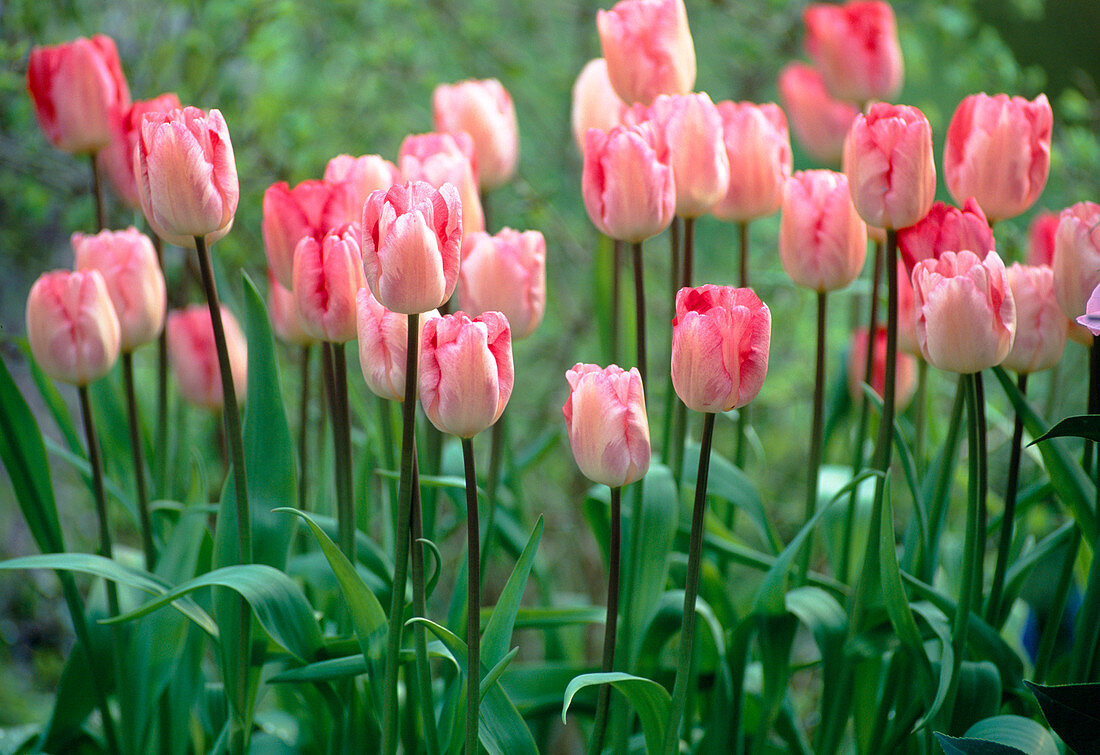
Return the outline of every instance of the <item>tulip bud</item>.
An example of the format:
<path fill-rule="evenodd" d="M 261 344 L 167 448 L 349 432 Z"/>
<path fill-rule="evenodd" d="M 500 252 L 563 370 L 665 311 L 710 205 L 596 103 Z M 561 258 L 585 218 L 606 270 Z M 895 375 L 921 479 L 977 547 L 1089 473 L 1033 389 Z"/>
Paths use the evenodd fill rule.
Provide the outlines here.
<path fill-rule="evenodd" d="M 943 252 L 939 259 L 926 259 L 917 263 L 912 278 L 916 302 L 916 331 L 922 354 L 929 363 L 939 369 L 963 374 L 974 373 L 1001 363 L 1011 350 L 1016 327 L 1016 308 L 1003 264 L 996 252 L 990 252 L 983 260 L 971 251 Z"/>
<path fill-rule="evenodd" d="M 791 175 L 793 160 L 786 117 L 777 105 L 770 103 L 759 105 L 753 103 L 724 101 L 717 104 L 723 123 L 724 142 L 730 165 L 730 179 L 728 191 L 711 210 L 719 219 L 731 222 L 746 222 L 773 214 L 781 206 L 783 185 Z"/>
<path fill-rule="evenodd" d="M 73 234 L 71 241 L 75 254 L 75 268 L 81 271 L 98 270 L 103 277 L 120 325 L 120 347 L 122 352 L 127 353 L 157 338 L 163 328 L 166 308 L 166 284 L 152 242 L 147 236 L 131 227 L 124 231 L 103 231 L 95 235 Z"/>
<path fill-rule="evenodd" d="M 854 332 L 848 360 L 848 385 L 852 401 L 858 403 L 863 396 L 862 385 L 864 381 L 869 337 L 867 328 L 861 328 Z M 915 393 L 916 385 L 916 360 L 909 354 L 898 351 L 895 368 L 895 409 L 900 412 L 907 406 Z M 887 340 L 886 326 L 876 326 L 872 350 L 872 360 L 871 387 L 880 400 L 884 395 Z"/>
<path fill-rule="evenodd" d="M 188 401 L 211 410 L 217 410 L 223 407 L 221 375 L 208 305 L 193 305 L 185 309 L 169 312 L 167 323 L 167 340 L 169 361 L 181 395 Z M 222 305 L 221 312 L 232 379 L 238 400 L 243 399 L 247 383 L 247 345 L 241 328 L 230 311 Z"/>
<path fill-rule="evenodd" d="M 428 320 L 423 325 L 419 359 L 419 389 L 422 406 L 431 423 L 442 432 L 465 438 L 471 438 L 497 421 L 505 409 L 513 388 L 514 377 L 510 331 L 507 319 L 498 312 L 487 312 L 472 319 L 462 312 Z"/>
<path fill-rule="evenodd" d="M 32 354 L 43 371 L 54 379 L 77 386 L 85 386 L 107 374 L 118 358 L 120 346 L 120 326 L 104 280 L 98 270 L 72 272 L 60 270 L 42 274 L 31 288 L 26 305 L 26 322 L 28 338 Z"/>
<path fill-rule="evenodd" d="M 291 189 L 285 181 L 273 184 L 265 190 L 263 201 L 263 221 L 262 228 L 265 250 L 269 265 L 284 288 L 292 288 L 295 251 L 303 238 L 311 238 L 318 242 L 330 231 L 349 222 L 358 222 L 358 217 L 347 218 L 351 205 L 351 190 L 348 185 L 324 180 L 306 180 Z"/>
<path fill-rule="evenodd" d="M 916 224 L 898 231 L 897 236 L 898 249 L 906 270 L 910 276 L 916 263 L 923 259 L 936 258 L 945 251 L 969 250 L 983 258 L 987 252 L 995 249 L 994 235 L 980 206 L 970 197 L 961 210 L 941 202 L 934 203 L 927 214 Z"/>
<path fill-rule="evenodd" d="M 319 242 L 309 237 L 301 239 L 295 253 L 293 273 L 293 291 L 296 305 L 303 327 L 309 335 L 319 340 L 334 343 L 343 343 L 356 338 L 356 295 L 358 290 L 366 285 L 359 242 L 360 230 L 358 224 L 351 223 L 331 231 Z"/>
<path fill-rule="evenodd" d="M 992 222 L 1017 216 L 1032 206 L 1044 188 L 1049 172 L 1053 112 L 1044 94 L 1031 101 L 1001 94 L 991 97 L 982 93 L 966 97 L 957 108 L 947 131 L 944 152 L 944 176 L 948 189 L 957 202 L 972 195 Z"/>
<path fill-rule="evenodd" d="M 130 104 L 129 88 L 123 74 L 114 40 L 104 35 L 95 35 L 90 40 L 82 37 L 67 43 L 51 47 L 35 47 L 30 53 L 27 72 L 27 87 L 32 99 L 40 126 L 51 143 L 61 150 L 76 154 L 94 153 L 106 146 L 112 138 L 112 124 Z"/>
<path fill-rule="evenodd" d="M 630 104 L 637 102 L 648 105 L 660 94 L 685 94 L 693 90 L 696 74 L 695 52 L 683 0 L 622 0 L 610 9 L 597 11 L 597 26 L 610 81 L 620 98 Z"/>
<path fill-rule="evenodd" d="M 582 473 L 591 480 L 615 488 L 630 484 L 643 478 L 649 469 L 651 451 L 649 431 L 642 380 L 637 367 L 626 371 L 616 365 L 601 368 L 593 364 L 578 363 L 565 373 L 570 387 L 570 394 L 562 408 L 573 455 Z"/>
<path fill-rule="evenodd" d="M 340 183 L 344 184 L 348 193 L 349 214 L 344 222 L 360 222 L 363 205 L 371 193 L 377 190 L 383 191 L 400 182 L 400 173 L 394 164 L 378 155 L 366 155 L 358 157 L 342 154 L 330 159 L 324 173 L 324 181 L 335 184 Z"/>
<path fill-rule="evenodd" d="M 493 236 L 480 232 L 467 236 L 463 245 L 463 259 L 459 273 L 463 309 L 475 315 L 490 311 L 501 311 L 508 320 L 514 340 L 520 340 L 530 335 L 541 322 L 545 308 L 546 287 L 545 274 L 545 239 L 539 231 L 521 232 L 505 228 Z"/>
<path fill-rule="evenodd" d="M 198 108 L 188 107 L 164 113 L 145 113 L 136 148 L 136 171 L 142 210 L 154 231 L 165 241 L 187 248 L 195 248 L 194 236 L 203 236 L 208 244 L 221 238 L 230 230 L 239 199 L 239 186 L 231 141 L 226 123 L 220 112 L 215 109 L 206 113 Z"/>
<path fill-rule="evenodd" d="M 649 117 L 664 150 L 668 151 L 670 165 L 673 174 L 676 198 L 676 215 L 687 218 L 695 218 L 707 212 L 727 193 L 730 175 L 729 160 L 723 139 L 723 121 L 717 109 L 705 92 L 682 95 L 659 95 L 650 108 Z"/>
<path fill-rule="evenodd" d="M 432 94 L 434 127 L 439 132 L 455 133 L 466 132 L 472 138 L 480 183 L 486 190 L 502 185 L 511 179 L 518 163 L 519 149 L 518 129 L 514 104 L 511 97 L 497 79 L 469 80 L 450 85 L 438 85 Z"/>
<path fill-rule="evenodd" d="M 146 113 L 162 113 L 182 107 L 176 93 L 166 93 L 149 100 L 134 102 L 113 119 L 111 141 L 95 155 L 99 169 L 105 175 L 117 197 L 131 209 L 140 209 L 140 199 L 135 169 L 135 151 L 143 118 Z"/>
<path fill-rule="evenodd" d="M 403 181 L 424 181 L 438 189 L 445 183 L 451 183 L 457 190 L 461 200 L 462 230 L 466 234 L 485 229 L 484 215 L 480 199 L 477 166 L 472 138 L 465 132 L 453 133 L 432 133 L 407 136 L 401 144 L 398 163 Z"/>
<path fill-rule="evenodd" d="M 1027 261 L 1029 265 L 1042 265 L 1053 266 L 1056 233 L 1059 223 L 1059 212 L 1040 211 L 1033 218 L 1028 231 L 1029 242 Z"/>
<path fill-rule="evenodd" d="M 1007 269 L 1007 277 L 1016 308 L 1016 333 L 1012 348 L 1002 364 L 1006 369 L 1025 374 L 1041 371 L 1054 366 L 1061 358 L 1067 338 L 1069 321 L 1065 318 L 1054 295 L 1052 269 L 1047 266 L 1032 266 L 1015 263 Z"/>
<path fill-rule="evenodd" d="M 751 289 L 709 285 L 696 288 L 682 288 L 677 295 L 673 329 L 671 371 L 674 388 L 681 401 L 694 411 L 713 413 L 742 407 L 754 399 L 762 386 L 767 369 L 771 327 L 770 311 Z"/>
<path fill-rule="evenodd" d="M 422 313 L 439 307 L 451 297 L 457 282 L 463 229 L 461 201 L 454 186 L 447 183 L 437 190 L 425 182 L 411 181 L 370 195 L 363 211 L 361 246 L 366 280 L 376 298 L 388 309 L 406 314 Z"/>
<path fill-rule="evenodd" d="M 1086 312 L 1086 304 L 1093 290 L 1100 281 L 1100 205 L 1090 202 L 1080 202 L 1061 211 L 1055 238 L 1053 269 L 1055 295 L 1064 315 L 1073 320 Z M 1081 328 L 1073 327 L 1070 331 L 1070 336 L 1083 343 L 1092 343 Z"/>
<path fill-rule="evenodd" d="M 361 367 L 367 387 L 380 398 L 402 402 L 405 394 L 408 338 L 408 315 L 391 311 L 380 304 L 367 287 L 363 287 L 356 294 L 358 346 Z M 419 317 L 419 327 L 422 334 L 423 326 L 427 319 L 439 317 L 438 311 L 432 310 Z"/>
<path fill-rule="evenodd" d="M 606 59 L 596 58 L 586 64 L 579 75 L 572 89 L 572 98 L 571 121 L 574 138 L 579 150 L 583 151 L 585 135 L 590 128 L 608 131 L 621 123 L 621 112 L 626 106 L 613 89 L 608 77 Z"/>
<path fill-rule="evenodd" d="M 853 207 L 846 178 L 843 174 L 826 170 L 799 171 L 784 184 L 779 242 L 779 252 L 784 269 L 796 284 L 820 292 L 830 291 L 845 287 L 859 275 L 865 259 L 867 243 L 866 226 Z"/>
<path fill-rule="evenodd" d="M 274 333 L 283 342 L 294 345 L 310 345 L 315 341 L 304 329 L 292 291 L 283 287 L 274 276 L 274 272 L 269 267 L 267 273 L 269 288 L 269 296 L 268 301 L 269 315 Z"/>
<path fill-rule="evenodd" d="M 834 97 L 858 103 L 893 99 L 901 89 L 904 74 L 902 57 L 893 10 L 886 2 L 854 0 L 843 5 L 816 3 L 804 9 L 803 17 L 806 28 L 805 49 L 822 74 L 827 87 Z"/>
<path fill-rule="evenodd" d="M 798 142 L 809 155 L 820 163 L 830 166 L 839 166 L 842 158 L 844 141 L 853 121 L 860 111 L 853 103 L 833 98 L 828 92 L 821 74 L 811 66 L 801 63 L 790 63 L 781 71 L 778 81 L 778 89 L 782 104 Z"/>

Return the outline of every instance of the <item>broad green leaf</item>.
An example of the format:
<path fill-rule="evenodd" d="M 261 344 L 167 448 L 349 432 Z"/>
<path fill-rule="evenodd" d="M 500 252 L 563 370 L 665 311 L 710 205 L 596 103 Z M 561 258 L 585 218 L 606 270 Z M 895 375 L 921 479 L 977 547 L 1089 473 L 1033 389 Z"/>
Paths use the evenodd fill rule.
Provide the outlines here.
<path fill-rule="evenodd" d="M 21 339 L 19 346 L 27 361 L 32 378 L 45 404 L 62 435 L 68 448 L 73 452 L 83 456 L 85 452 L 76 425 L 65 401 L 52 379 L 44 373 L 38 365 L 31 352 L 29 342 Z"/>
<path fill-rule="evenodd" d="M 671 697 L 664 687 L 652 680 L 620 672 L 584 674 L 573 679 L 565 689 L 561 715 L 564 724 L 571 701 L 577 692 L 586 687 L 610 684 L 627 698 L 637 713 L 641 722 L 648 752 L 659 752 L 664 740 L 664 735 L 671 702 Z"/>
<path fill-rule="evenodd" d="M 844 648 L 848 627 L 848 617 L 838 601 L 830 594 L 819 588 L 807 586 L 789 591 L 785 597 L 786 609 L 811 631 L 820 655 L 822 684 L 821 707 L 822 720 L 826 720 L 839 702 L 835 689 L 840 679 L 845 661 Z"/>
<path fill-rule="evenodd" d="M 517 612 L 514 625 L 514 630 L 529 629 L 543 629 L 604 623 L 606 616 L 606 608 L 601 606 L 585 605 L 576 606 L 544 606 L 522 607 Z M 486 607 L 481 610 L 481 625 L 484 630 L 496 607 Z"/>
<path fill-rule="evenodd" d="M 1016 715 L 996 715 L 977 722 L 966 731 L 965 737 L 969 738 L 982 739 L 1012 746 L 1031 755 L 1059 755 L 1059 750 L 1048 730 L 1032 719 Z"/>
<path fill-rule="evenodd" d="M 481 681 L 479 689 L 479 699 L 483 698 L 488 690 L 496 683 L 518 653 L 520 647 L 516 646 L 503 658 L 485 674 Z"/>
<path fill-rule="evenodd" d="M 657 674 L 659 655 L 671 638 L 678 636 L 682 625 L 684 598 L 684 589 L 667 591 L 661 595 L 657 604 L 646 620 L 636 644 L 638 657 L 638 669 Z M 697 622 L 696 647 L 696 668 L 712 668 L 725 654 L 724 632 L 711 607 L 703 597 L 697 596 L 695 607 Z M 698 631 L 704 628 L 709 631 Z"/>
<path fill-rule="evenodd" d="M 1002 698 L 1002 686 L 998 668 L 990 661 L 968 661 L 964 660 L 960 668 L 958 684 L 951 720 L 951 730 L 965 731 L 972 725 L 981 720 L 996 715 L 1000 710 Z M 968 732 L 966 736 L 973 736 Z"/>
<path fill-rule="evenodd" d="M 781 550 L 782 543 L 772 524 L 771 520 L 764 509 L 762 501 L 753 481 L 731 462 L 718 453 L 712 450 L 708 478 L 707 495 L 719 498 L 726 501 L 746 514 L 763 543 L 775 554 Z M 683 466 L 686 471 L 698 468 L 700 448 L 698 444 L 689 443 L 685 446 Z"/>
<path fill-rule="evenodd" d="M 490 667 L 496 664 L 507 654 L 515 621 L 532 566 L 543 529 L 543 519 L 540 515 L 529 539 L 503 589 L 487 625 L 481 641 L 481 661 L 484 666 Z M 480 680 L 480 669 L 477 676 Z"/>
<path fill-rule="evenodd" d="M 1100 443 L 1100 415 L 1080 415 L 1064 418 L 1040 436 L 1036 438 L 1028 445 L 1033 445 L 1047 440 L 1051 438 L 1064 437 L 1076 437 Z"/>
<path fill-rule="evenodd" d="M 879 537 L 881 587 L 887 612 L 891 623 L 901 642 L 915 652 L 920 659 L 926 658 L 923 648 L 923 641 L 913 616 L 900 574 L 900 569 L 897 558 L 893 513 L 889 482 L 887 480 L 883 494 L 883 507 Z"/>
<path fill-rule="evenodd" d="M 356 559 L 358 563 L 364 566 L 384 584 L 387 592 L 391 589 L 393 569 L 392 558 L 376 543 L 358 528 L 355 533 Z M 311 512 L 310 517 L 330 539 L 335 539 L 337 535 L 337 522 L 335 518 Z"/>
<path fill-rule="evenodd" d="M 1089 683 L 1047 686 L 1025 681 L 1027 686 L 1035 696 L 1050 726 L 1066 744 L 1081 754 L 1100 752 L 1100 683 Z"/>
<path fill-rule="evenodd" d="M 951 628 L 947 619 L 940 610 L 930 604 L 924 603 L 915 603 L 911 605 L 914 613 L 922 617 L 932 630 L 940 642 L 940 673 L 936 694 L 931 704 L 926 710 L 919 722 L 914 726 L 914 730 L 920 730 L 927 721 L 931 721 L 937 716 L 945 701 L 952 681 L 954 661 L 954 648 L 951 636 Z"/>
<path fill-rule="evenodd" d="M 987 740 L 951 737 L 939 732 L 935 732 L 936 737 L 946 755 L 1029 755 L 1023 751 L 1011 746 Z"/>
<path fill-rule="evenodd" d="M 266 680 L 270 683 L 277 683 L 328 682 L 368 673 L 368 667 L 364 657 L 361 653 L 350 656 L 328 659 L 289 669 L 279 672 Z"/>
<path fill-rule="evenodd" d="M 629 516 L 624 516 L 623 565 L 629 565 L 630 551 L 638 541 L 639 551 L 635 562 L 638 566 L 635 584 L 622 586 L 633 594 L 623 603 L 631 606 L 631 615 L 643 621 L 654 608 L 665 590 L 668 577 L 670 553 L 679 522 L 679 509 L 676 489 L 670 470 L 663 465 L 653 464 L 645 476 L 642 491 L 642 507 L 640 519 L 636 528 L 632 519 L 634 508 L 629 511 Z"/>

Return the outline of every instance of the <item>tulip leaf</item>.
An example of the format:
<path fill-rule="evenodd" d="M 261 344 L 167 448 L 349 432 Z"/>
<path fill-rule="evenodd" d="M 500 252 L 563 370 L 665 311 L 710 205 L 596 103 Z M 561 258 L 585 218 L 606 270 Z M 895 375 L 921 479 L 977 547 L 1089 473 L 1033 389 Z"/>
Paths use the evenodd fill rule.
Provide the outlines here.
<path fill-rule="evenodd" d="M 508 652 L 510 640 L 522 597 L 529 577 L 543 529 L 544 521 L 540 515 L 526 545 L 504 587 L 487 625 L 481 643 L 481 661 L 483 665 L 491 667 L 503 659 Z"/>
<path fill-rule="evenodd" d="M 664 687 L 652 680 L 620 672 L 583 674 L 571 680 L 565 690 L 561 716 L 564 723 L 572 700 L 578 691 L 587 687 L 609 684 L 625 696 L 639 715 L 648 752 L 659 752 L 663 744 L 666 725 L 672 698 Z"/>
<path fill-rule="evenodd" d="M 1050 726 L 1067 745 L 1081 755 L 1095 755 L 1100 752 L 1100 683 L 1086 683 L 1048 686 L 1025 681 L 1027 686 L 1035 696 Z"/>
<path fill-rule="evenodd" d="M 1034 439 L 1029 445 L 1034 445 L 1052 438 L 1065 437 L 1076 437 L 1100 443 L 1100 415 L 1081 415 L 1064 418 L 1040 436 Z"/>
<path fill-rule="evenodd" d="M 765 545 L 776 555 L 782 548 L 782 542 L 765 510 L 761 499 L 754 483 L 744 472 L 723 456 L 712 450 L 710 460 L 707 491 L 708 497 L 718 497 L 745 513 Z M 694 469 L 698 467 L 700 448 L 698 444 L 690 443 L 685 446 L 683 465 L 685 469 Z"/>

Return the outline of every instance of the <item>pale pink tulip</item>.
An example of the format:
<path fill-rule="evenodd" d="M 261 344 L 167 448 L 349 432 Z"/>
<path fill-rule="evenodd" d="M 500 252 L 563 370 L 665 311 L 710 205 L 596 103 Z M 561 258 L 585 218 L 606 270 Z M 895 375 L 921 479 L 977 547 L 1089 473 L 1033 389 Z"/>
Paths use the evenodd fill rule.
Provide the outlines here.
<path fill-rule="evenodd" d="M 661 143 L 668 153 L 676 190 L 676 215 L 687 218 L 694 218 L 706 213 L 727 193 L 730 177 L 730 166 L 724 141 L 723 121 L 717 109 L 705 92 L 681 95 L 659 95 L 650 107 L 650 121 L 654 126 Z"/>
<path fill-rule="evenodd" d="M 869 337 L 867 328 L 860 328 L 854 334 L 849 352 L 848 367 L 848 385 L 850 395 L 854 403 L 859 403 L 862 399 Z M 915 393 L 916 385 L 916 362 L 912 355 L 898 350 L 895 368 L 895 409 L 900 412 L 907 406 Z M 880 400 L 884 395 L 887 336 L 886 327 L 881 325 L 876 328 L 873 345 L 872 362 L 871 387 Z"/>
<path fill-rule="evenodd" d="M 1061 358 L 1067 338 L 1069 322 L 1061 310 L 1054 295 L 1052 269 L 1047 266 L 1032 266 L 1015 263 L 1006 270 L 1016 309 L 1016 333 L 1012 348 L 1002 364 L 1006 369 L 1025 374 L 1045 370 L 1055 365 Z"/>
<path fill-rule="evenodd" d="M 723 122 L 724 141 L 730 168 L 730 179 L 728 191 L 712 209 L 712 213 L 721 220 L 742 223 L 774 214 L 781 206 L 783 185 L 791 175 L 793 160 L 786 117 L 778 106 L 772 103 L 760 105 L 748 102 L 723 101 L 716 104 Z"/>
<path fill-rule="evenodd" d="M 174 93 L 164 93 L 152 99 L 134 102 L 112 120 L 112 134 L 110 143 L 96 154 L 97 165 L 110 184 L 117 197 L 131 209 L 140 209 L 140 199 L 135 168 L 135 151 L 143 118 L 146 113 L 160 113 L 182 108 L 178 96 Z"/>
<path fill-rule="evenodd" d="M 620 98 L 629 104 L 637 102 L 649 104 L 660 94 L 685 94 L 693 90 L 696 74 L 695 52 L 683 0 L 622 0 L 609 10 L 597 11 L 597 26 L 610 81 Z"/>
<path fill-rule="evenodd" d="M 167 337 L 169 361 L 180 393 L 187 401 L 211 410 L 223 408 L 223 396 L 220 371 L 208 305 L 193 305 L 182 310 L 175 310 L 169 313 L 167 323 Z M 235 317 L 222 305 L 221 312 L 232 379 L 238 400 L 243 399 L 247 384 L 247 343 Z"/>
<path fill-rule="evenodd" d="M 864 103 L 871 100 L 891 100 L 901 89 L 904 73 L 903 62 L 893 10 L 886 2 L 854 0 L 843 5 L 816 3 L 807 7 L 802 14 L 806 28 L 805 49 L 822 73 L 825 83 L 834 97 L 856 103 Z"/>
<path fill-rule="evenodd" d="M 1093 290 L 1100 282 L 1100 205 L 1090 202 L 1080 202 L 1061 211 L 1055 238 L 1053 269 L 1055 296 L 1064 314 L 1073 320 L 1086 313 L 1086 304 Z M 1083 328 L 1071 327 L 1070 336 L 1081 343 L 1091 343 L 1091 339 Z"/>
<path fill-rule="evenodd" d="M 513 340 L 520 340 L 530 335 L 542 320 L 546 302 L 546 242 L 540 231 L 518 231 L 505 228 L 493 236 L 480 232 L 467 236 L 463 245 L 463 258 L 460 270 L 461 303 L 464 310 L 474 315 L 489 311 L 501 311 L 509 321 Z"/>
<path fill-rule="evenodd" d="M 268 267 L 267 274 L 269 289 L 268 304 L 269 314 L 274 334 L 285 343 L 293 345 L 310 345 L 315 341 L 305 330 L 298 312 L 293 292 L 281 285 L 275 277 L 274 272 Z"/>
<path fill-rule="evenodd" d="M 630 484 L 644 478 L 650 464 L 651 448 L 643 385 L 639 371 L 635 368 L 625 371 L 616 365 L 601 368 L 593 364 L 579 363 L 565 373 L 571 393 L 562 407 L 573 455 L 582 473 L 592 481 L 615 488 Z"/>
<path fill-rule="evenodd" d="M 588 130 L 586 137 L 582 181 L 582 194 L 590 219 L 600 231 L 614 239 L 636 243 L 659 233 L 670 224 L 675 210 L 676 194 L 673 173 L 666 154 L 661 154 L 656 134 L 649 123 L 631 127 L 619 126 L 606 133 L 595 129 Z"/>
<path fill-rule="evenodd" d="M 120 349 L 120 326 L 105 282 L 99 270 L 75 271 L 59 270 L 43 274 L 33 285 L 28 296 L 26 308 L 26 324 L 29 343 L 34 359 L 45 373 L 56 380 L 78 386 L 85 386 L 107 374 L 117 360 Z"/>
<path fill-rule="evenodd" d="M 431 133 L 407 136 L 401 144 L 398 163 L 403 181 L 424 181 L 438 189 L 445 183 L 451 183 L 457 190 L 461 200 L 462 228 L 465 234 L 485 229 L 484 214 L 480 199 L 477 166 L 472 138 L 465 132 L 453 133 Z"/>
<path fill-rule="evenodd" d="M 292 288 L 292 282 L 295 252 L 302 239 L 307 238 L 319 241 L 330 231 L 348 222 L 358 222 L 358 215 L 348 218 L 351 202 L 351 188 L 345 183 L 326 180 L 306 180 L 291 189 L 286 182 L 278 182 L 269 186 L 264 192 L 262 230 L 268 265 L 284 288 Z"/>
<path fill-rule="evenodd" d="M 941 202 L 934 203 L 925 216 L 914 225 L 899 230 L 897 234 L 898 251 L 909 275 L 919 260 L 938 257 L 942 252 L 969 250 L 981 257 L 995 249 L 994 235 L 980 206 L 970 197 L 961 210 Z"/>
<path fill-rule="evenodd" d="M 324 180 L 333 183 L 343 183 L 347 188 L 349 213 L 345 222 L 360 222 L 363 205 L 371 193 L 377 190 L 387 190 L 392 186 L 400 182 L 400 173 L 394 164 L 378 155 L 364 155 L 359 157 L 343 154 L 329 159 L 324 174 Z"/>
<path fill-rule="evenodd" d="M 519 155 L 519 135 L 515 109 L 511 96 L 497 79 L 469 80 L 450 85 L 438 85 L 432 94 L 434 127 L 437 131 L 452 133 L 467 132 L 473 141 L 480 186 L 490 190 L 509 181 L 515 173 Z"/>
<path fill-rule="evenodd" d="M 812 158 L 827 166 L 839 166 L 842 158 L 844 141 L 851 124 L 860 111 L 853 103 L 833 98 L 828 92 L 820 72 L 807 64 L 794 62 L 789 64 L 781 71 L 778 81 L 779 96 L 797 141 Z"/>
<path fill-rule="evenodd" d="M 356 293 L 366 285 L 359 242 L 360 232 L 358 224 L 351 223 L 331 231 L 319 242 L 308 236 L 300 241 L 294 257 L 292 290 L 302 325 L 307 333 L 318 340 L 334 343 L 344 343 L 356 337 Z"/>
<path fill-rule="evenodd" d="M 370 390 L 381 398 L 402 402 L 405 394 L 408 339 L 408 315 L 387 310 L 371 293 L 369 288 L 365 287 L 357 292 L 357 329 L 360 364 L 366 384 Z M 439 316 L 438 311 L 432 310 L 418 318 L 421 331 L 426 320 Z"/>
<path fill-rule="evenodd" d="M 784 269 L 796 284 L 821 293 L 846 287 L 859 275 L 865 261 L 867 244 L 866 226 L 854 209 L 844 174 L 826 170 L 797 171 L 784 185 L 779 241 L 779 253 Z"/>
<path fill-rule="evenodd" d="M 608 76 L 606 59 L 596 58 L 586 64 L 579 75 L 572 89 L 572 98 L 571 121 L 574 138 L 579 150 L 583 151 L 585 135 L 590 128 L 608 131 L 621 123 L 621 113 L 626 106 L 612 87 Z"/>

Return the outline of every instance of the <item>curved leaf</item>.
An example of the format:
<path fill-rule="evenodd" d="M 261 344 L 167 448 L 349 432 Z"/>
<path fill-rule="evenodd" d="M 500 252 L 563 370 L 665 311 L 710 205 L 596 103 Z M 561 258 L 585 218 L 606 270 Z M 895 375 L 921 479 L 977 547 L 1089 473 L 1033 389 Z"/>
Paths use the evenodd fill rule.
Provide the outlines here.
<path fill-rule="evenodd" d="M 543 530 L 544 521 L 540 514 L 529 539 L 503 589 L 487 625 L 481 641 L 481 661 L 484 666 L 492 667 L 507 655 L 515 621 Z M 476 677 L 480 679 L 480 669 Z"/>
<path fill-rule="evenodd" d="M 562 721 L 566 722 L 567 712 L 573 698 L 578 691 L 586 687 L 610 684 L 627 698 L 637 713 L 641 722 L 648 752 L 659 752 L 662 745 L 671 701 L 671 697 L 664 687 L 649 679 L 619 672 L 584 674 L 573 679 L 566 688 L 562 708 Z"/>
<path fill-rule="evenodd" d="M 1100 415 L 1081 415 L 1064 418 L 1040 436 L 1034 439 L 1029 445 L 1033 445 L 1052 438 L 1063 437 L 1076 437 L 1100 443 Z"/>
<path fill-rule="evenodd" d="M 934 733 L 946 755 L 1028 755 L 1023 751 L 1011 746 L 986 740 L 965 738 L 955 738 L 938 732 Z"/>
<path fill-rule="evenodd" d="M 1064 742 L 1081 755 L 1095 755 L 1100 752 L 1100 683 L 1092 683 L 1046 686 L 1024 681 L 1036 698 L 1049 724 Z"/>
<path fill-rule="evenodd" d="M 710 461 L 707 494 L 722 499 L 744 512 L 764 543 L 770 548 L 773 554 L 779 553 L 782 547 L 782 542 L 764 508 L 762 501 L 753 481 L 730 461 L 718 453 L 712 450 Z M 684 470 L 697 468 L 700 449 L 699 444 L 689 443 L 685 446 L 683 465 Z"/>
<path fill-rule="evenodd" d="M 1050 733 L 1042 726 L 1034 720 L 1016 715 L 997 715 L 977 722 L 966 731 L 965 736 L 969 738 L 982 739 L 1012 746 L 1032 755 L 1059 755 L 1059 750 Z"/>

